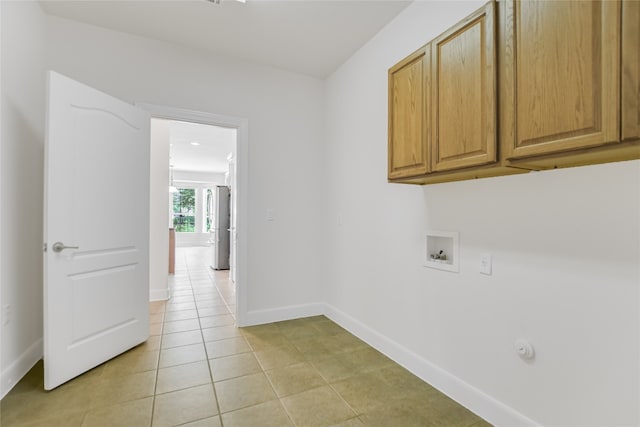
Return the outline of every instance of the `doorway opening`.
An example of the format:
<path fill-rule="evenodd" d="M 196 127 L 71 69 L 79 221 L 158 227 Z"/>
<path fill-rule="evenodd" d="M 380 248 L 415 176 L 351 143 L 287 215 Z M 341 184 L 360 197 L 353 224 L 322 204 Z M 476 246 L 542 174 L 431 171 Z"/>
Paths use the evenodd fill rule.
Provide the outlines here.
<path fill-rule="evenodd" d="M 216 278 L 228 275 L 229 282 L 235 289 L 235 299 L 236 323 L 241 326 L 245 325 L 246 311 L 244 281 L 246 266 L 247 232 L 237 232 L 246 230 L 247 171 L 246 166 L 248 147 L 246 119 L 144 104 L 140 106 L 150 112 L 152 117 L 151 129 L 150 272 L 150 300 L 162 300 L 171 298 L 169 272 L 171 239 L 173 233 L 176 248 L 194 248 L 207 258 Z"/>

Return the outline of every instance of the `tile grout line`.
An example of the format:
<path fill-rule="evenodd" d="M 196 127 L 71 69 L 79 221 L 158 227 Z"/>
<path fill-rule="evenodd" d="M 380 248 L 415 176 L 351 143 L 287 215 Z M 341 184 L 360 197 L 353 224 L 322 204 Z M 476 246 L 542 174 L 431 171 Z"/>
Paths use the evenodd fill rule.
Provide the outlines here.
<path fill-rule="evenodd" d="M 164 337 L 164 328 L 166 320 L 167 310 L 167 306 L 169 302 L 170 298 L 165 301 L 163 309 L 162 329 L 160 334 L 160 338 L 158 355 L 158 359 L 156 363 L 156 375 L 154 387 L 154 391 L 152 403 L 152 409 L 151 414 L 150 427 L 153 427 L 154 418 L 156 403 L 157 390 L 158 384 L 158 380 L 160 368 L 159 364 L 161 355 L 163 350 L 162 345 Z"/>
<path fill-rule="evenodd" d="M 159 366 L 160 356 L 162 352 L 162 347 L 164 327 L 167 305 L 166 301 L 163 308 L 162 329 L 160 335 L 158 356 L 158 360 L 156 362 L 156 368 L 155 372 L 156 372 L 154 385 L 154 389 L 152 403 L 150 423 L 150 427 L 154 426 L 153 425 L 155 410 L 157 390 L 159 373 L 160 368 Z"/>
<path fill-rule="evenodd" d="M 202 340 L 202 344 L 204 348 L 206 362 L 208 370 L 217 410 L 217 415 L 220 422 L 220 426 L 224 427 L 220 405 L 216 390 L 215 383 L 212 370 L 208 352 L 204 335 L 202 325 L 200 318 L 200 314 L 193 289 L 193 285 L 191 279 L 191 271 L 187 262 L 187 269 L 189 276 L 189 282 L 192 293 L 194 300 L 194 304 L 199 325 L 200 329 L 200 333 Z M 211 280 L 213 286 L 217 289 L 215 282 Z"/>

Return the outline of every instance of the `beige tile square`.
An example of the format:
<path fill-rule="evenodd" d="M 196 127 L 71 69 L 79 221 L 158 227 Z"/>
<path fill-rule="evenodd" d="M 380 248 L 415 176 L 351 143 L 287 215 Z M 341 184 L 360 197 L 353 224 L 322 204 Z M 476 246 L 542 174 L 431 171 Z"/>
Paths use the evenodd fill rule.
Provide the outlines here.
<path fill-rule="evenodd" d="M 313 323 L 312 327 L 316 329 L 321 335 L 327 335 L 331 336 L 336 335 L 347 333 L 346 330 L 330 320 L 325 318 Z"/>
<path fill-rule="evenodd" d="M 395 365 L 395 363 L 384 355 L 373 348 L 369 347 L 361 350 L 357 350 L 349 353 L 351 360 L 359 366 L 361 372 L 373 371 Z"/>
<path fill-rule="evenodd" d="M 430 420 L 420 413 L 406 408 L 386 407 L 382 406 L 372 412 L 366 413 L 360 416 L 365 425 L 375 427 L 387 427 L 391 425 L 394 425 L 410 427 L 434 427 Z"/>
<path fill-rule="evenodd" d="M 162 334 L 163 327 L 163 323 L 152 323 L 151 325 L 150 323 L 149 333 L 151 336 L 160 335 Z"/>
<path fill-rule="evenodd" d="M 195 302 L 183 302 L 181 303 L 170 303 L 166 305 L 166 312 L 178 311 L 185 310 L 195 310 L 196 308 Z"/>
<path fill-rule="evenodd" d="M 205 342 L 214 341 L 242 336 L 238 328 L 234 326 L 220 326 L 222 327 L 208 328 L 202 330 Z"/>
<path fill-rule="evenodd" d="M 268 324 L 264 324 L 239 328 L 245 336 L 252 336 L 265 337 L 267 338 L 274 335 L 281 335 L 280 330 L 276 323 L 270 323 Z"/>
<path fill-rule="evenodd" d="M 278 396 L 281 397 L 301 392 L 321 386 L 326 385 L 325 381 L 319 374 L 315 368 L 308 363 L 302 363 L 267 371 L 266 373 L 272 384 Z"/>
<path fill-rule="evenodd" d="M 198 316 L 197 310 L 194 309 L 190 310 L 182 310 L 166 312 L 164 319 L 165 322 L 182 320 L 193 319 L 197 318 Z"/>
<path fill-rule="evenodd" d="M 226 305 L 222 299 L 220 298 L 198 298 L 196 301 L 196 305 L 198 309 L 198 310 L 207 308 L 222 307 L 226 309 Z"/>
<path fill-rule="evenodd" d="M 144 350 L 145 351 L 155 351 L 160 349 L 161 336 L 157 335 L 158 336 L 151 336 L 143 343 L 138 346 L 140 348 Z"/>
<path fill-rule="evenodd" d="M 293 345 L 304 355 L 306 359 L 310 360 L 327 357 L 332 355 L 333 353 L 330 349 L 325 346 L 322 341 L 316 338 L 310 338 L 312 339 L 297 340 L 293 341 Z"/>
<path fill-rule="evenodd" d="M 200 325 L 199 321 L 196 317 L 196 319 L 190 319 L 164 322 L 164 326 L 163 333 L 166 334 L 186 331 L 193 330 L 200 330 Z"/>
<path fill-rule="evenodd" d="M 220 358 L 216 358 L 209 361 L 215 382 L 255 373 L 263 371 L 254 356 L 251 352 L 234 355 Z"/>
<path fill-rule="evenodd" d="M 183 424 L 179 427 L 221 427 L 222 425 L 219 416 L 216 416 L 184 424 Z"/>
<path fill-rule="evenodd" d="M 189 296 L 193 297 L 193 292 L 190 285 L 186 287 L 182 287 L 177 289 L 175 289 L 171 292 L 172 298 L 174 297 L 185 296 Z"/>
<path fill-rule="evenodd" d="M 211 383 L 212 381 L 208 365 L 206 361 L 202 361 L 164 368 L 158 370 L 156 393 L 160 394 L 201 385 Z"/>
<path fill-rule="evenodd" d="M 254 351 L 259 351 L 272 349 L 276 347 L 291 346 L 290 341 L 285 338 L 283 334 L 277 333 L 267 335 L 265 334 L 258 335 L 250 334 L 243 333 L 248 342 Z"/>
<path fill-rule="evenodd" d="M 142 427 L 151 425 L 151 418 L 153 402 L 153 398 L 150 397 L 139 400 L 131 401 L 108 407 L 92 410 L 87 413 L 82 424 L 83 427 L 106 427 L 119 426 Z"/>
<path fill-rule="evenodd" d="M 291 365 L 303 362 L 305 357 L 294 347 L 290 345 L 284 345 L 286 346 L 268 348 L 268 349 L 254 352 L 264 370 L 267 370 Z"/>
<path fill-rule="evenodd" d="M 162 349 L 177 347 L 187 345 L 202 343 L 203 341 L 202 335 L 200 330 L 187 331 L 162 335 Z"/>
<path fill-rule="evenodd" d="M 395 364 L 377 371 L 378 375 L 391 387 L 399 391 L 401 395 L 417 394 L 420 395 L 434 391 L 433 387 L 400 366 L 394 363 Z"/>
<path fill-rule="evenodd" d="M 203 286 L 197 286 L 193 288 L 193 292 L 197 300 L 198 299 L 205 299 L 220 298 L 218 291 L 213 286 L 209 285 Z"/>
<path fill-rule="evenodd" d="M 153 301 L 155 302 L 150 302 L 149 309 L 149 313 L 152 314 L 163 313 L 165 310 L 166 301 Z"/>
<path fill-rule="evenodd" d="M 230 312 L 227 308 L 226 306 L 217 306 L 215 307 L 199 308 L 198 310 L 199 316 L 203 317 L 230 314 Z"/>
<path fill-rule="evenodd" d="M 392 389 L 376 372 L 369 372 L 352 377 L 332 384 L 333 387 L 348 404 L 359 414 L 372 411 L 394 397 L 397 390 Z"/>
<path fill-rule="evenodd" d="M 442 427 L 467 427 L 483 421 L 482 419 L 464 407 L 438 391 L 432 388 L 431 392 L 423 393 L 422 395 L 414 394 L 408 397 L 403 398 L 402 405 L 411 400 L 418 402 L 411 407 L 421 406 L 422 410 L 429 409 L 429 415 L 433 418 L 432 422 L 435 426 Z"/>
<path fill-rule="evenodd" d="M 164 314 L 162 311 L 161 313 L 151 314 L 150 313 L 149 320 L 150 324 L 163 322 L 164 318 Z"/>
<path fill-rule="evenodd" d="M 205 343 L 207 355 L 209 359 L 247 352 L 251 352 L 251 349 L 244 338 L 232 338 L 223 340 Z"/>
<path fill-rule="evenodd" d="M 392 394 L 381 404 L 371 409 L 365 411 L 360 417 L 366 425 L 382 426 L 391 421 L 397 420 L 407 425 L 422 425 L 431 427 L 435 427 L 435 424 L 440 416 L 436 408 L 432 405 L 431 401 L 439 392 L 432 390 L 420 395 L 408 395 Z"/>
<path fill-rule="evenodd" d="M 218 413 L 212 384 L 208 384 L 183 390 L 157 395 L 155 399 L 153 419 L 153 427 L 169 427 L 200 420 L 214 416 Z"/>
<path fill-rule="evenodd" d="M 157 369 L 160 351 L 156 350 L 145 351 L 138 348 L 135 348 L 116 357 L 105 363 L 103 374 L 106 377 L 120 375 L 129 375 L 135 373 L 148 371 Z"/>
<path fill-rule="evenodd" d="M 319 332 L 310 325 L 305 325 L 303 326 L 293 326 L 281 327 L 281 332 L 288 340 L 292 341 L 299 340 L 303 340 L 317 337 Z"/>
<path fill-rule="evenodd" d="M 289 418 L 281 404 L 278 400 L 274 400 L 232 412 L 226 413 L 222 415 L 223 422 L 225 427 L 247 427 L 251 426 L 270 427 L 278 427 L 293 426 Z"/>
<path fill-rule="evenodd" d="M 271 400 L 277 399 L 273 391 L 269 382 L 263 373 L 250 375 L 214 383 L 221 412 L 223 413 L 251 406 Z"/>
<path fill-rule="evenodd" d="M 122 376 L 105 376 L 92 387 L 91 398 L 91 408 L 97 408 L 140 399 L 153 396 L 156 382 L 156 371 L 154 370 Z"/>
<path fill-rule="evenodd" d="M 355 417 L 357 418 L 352 418 L 348 420 L 333 425 L 330 427 L 362 427 L 366 425 L 359 419 L 361 418 Z M 426 426 L 422 426 L 420 427 L 424 427 Z"/>
<path fill-rule="evenodd" d="M 90 397 L 91 385 L 87 383 L 77 386 L 72 382 L 48 392 L 41 389 L 15 394 L 9 393 L 2 401 L 2 409 L 1 418 L 3 426 L 20 426 L 52 418 L 67 417 L 71 418 L 80 413 L 84 413 L 90 405 Z"/>
<path fill-rule="evenodd" d="M 326 345 L 330 346 L 335 345 L 339 346 L 342 352 L 347 352 L 365 349 L 370 347 L 369 345 L 355 336 L 347 332 L 346 333 L 334 335 L 327 337 L 326 341 Z"/>
<path fill-rule="evenodd" d="M 370 348 L 367 344 L 350 334 L 346 333 L 342 333 L 340 334 L 322 336 L 316 339 L 328 350 L 332 353 L 336 354 L 365 349 Z"/>
<path fill-rule="evenodd" d="M 223 326 L 230 326 L 235 324 L 235 319 L 230 315 L 221 315 L 217 316 L 200 317 L 200 324 L 203 329 L 216 327 Z"/>
<path fill-rule="evenodd" d="M 204 346 L 203 344 L 192 344 L 194 345 L 189 345 L 165 349 L 161 349 L 159 367 L 161 368 L 194 362 L 207 359 Z"/>
<path fill-rule="evenodd" d="M 308 426 L 320 427 L 323 426 L 330 426 L 347 420 L 356 416 L 352 409 L 328 386 L 324 386 L 286 397 L 281 400 L 287 411 L 296 425 L 301 427 Z"/>
<path fill-rule="evenodd" d="M 52 417 L 26 424 L 20 424 L 21 427 L 80 427 L 85 417 L 85 413 L 81 411 L 81 413 L 56 415 Z M 0 425 L 5 425 L 3 426 L 9 427 L 14 424 L 3 424 L 0 421 Z"/>
<path fill-rule="evenodd" d="M 359 366 L 353 361 L 350 358 L 343 355 L 336 355 L 323 358 L 313 359 L 311 362 L 325 380 L 330 383 L 346 379 L 356 375 L 359 373 Z"/>
<path fill-rule="evenodd" d="M 188 295 L 173 295 L 169 301 L 168 303 L 171 304 L 194 302 L 194 298 L 192 295 L 186 294 Z"/>

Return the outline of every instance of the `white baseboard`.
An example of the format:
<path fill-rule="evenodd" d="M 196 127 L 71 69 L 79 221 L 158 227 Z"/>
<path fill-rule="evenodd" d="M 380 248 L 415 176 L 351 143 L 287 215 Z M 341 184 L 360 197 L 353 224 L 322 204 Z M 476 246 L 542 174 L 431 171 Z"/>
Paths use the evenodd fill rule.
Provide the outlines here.
<path fill-rule="evenodd" d="M 21 355 L 4 370 L 0 373 L 1 378 L 0 389 L 0 399 L 4 397 L 39 360 L 43 358 L 43 340 L 40 339 L 33 344 Z"/>
<path fill-rule="evenodd" d="M 160 289 L 151 289 L 149 297 L 150 301 L 164 301 L 169 299 L 169 291 L 167 288 L 166 290 Z"/>
<path fill-rule="evenodd" d="M 330 305 L 324 304 L 324 314 L 333 321 L 381 352 L 426 382 L 489 422 L 497 426 L 505 426 L 540 427 L 537 423 L 448 372 L 435 365 L 403 346 L 381 334 L 334 307 Z"/>
<path fill-rule="evenodd" d="M 324 304 L 318 303 L 311 303 L 313 304 L 308 304 L 289 306 L 273 309 L 248 311 L 246 316 L 247 326 L 257 325 L 262 324 L 307 317 L 320 315 L 324 314 Z"/>

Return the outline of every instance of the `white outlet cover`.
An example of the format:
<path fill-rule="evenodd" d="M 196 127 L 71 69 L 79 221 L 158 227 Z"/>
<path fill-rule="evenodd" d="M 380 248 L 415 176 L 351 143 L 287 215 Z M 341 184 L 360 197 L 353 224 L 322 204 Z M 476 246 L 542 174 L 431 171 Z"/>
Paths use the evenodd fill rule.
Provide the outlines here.
<path fill-rule="evenodd" d="M 481 257 L 479 270 L 481 274 L 490 275 L 492 274 L 492 256 L 489 254 L 483 254 Z"/>

